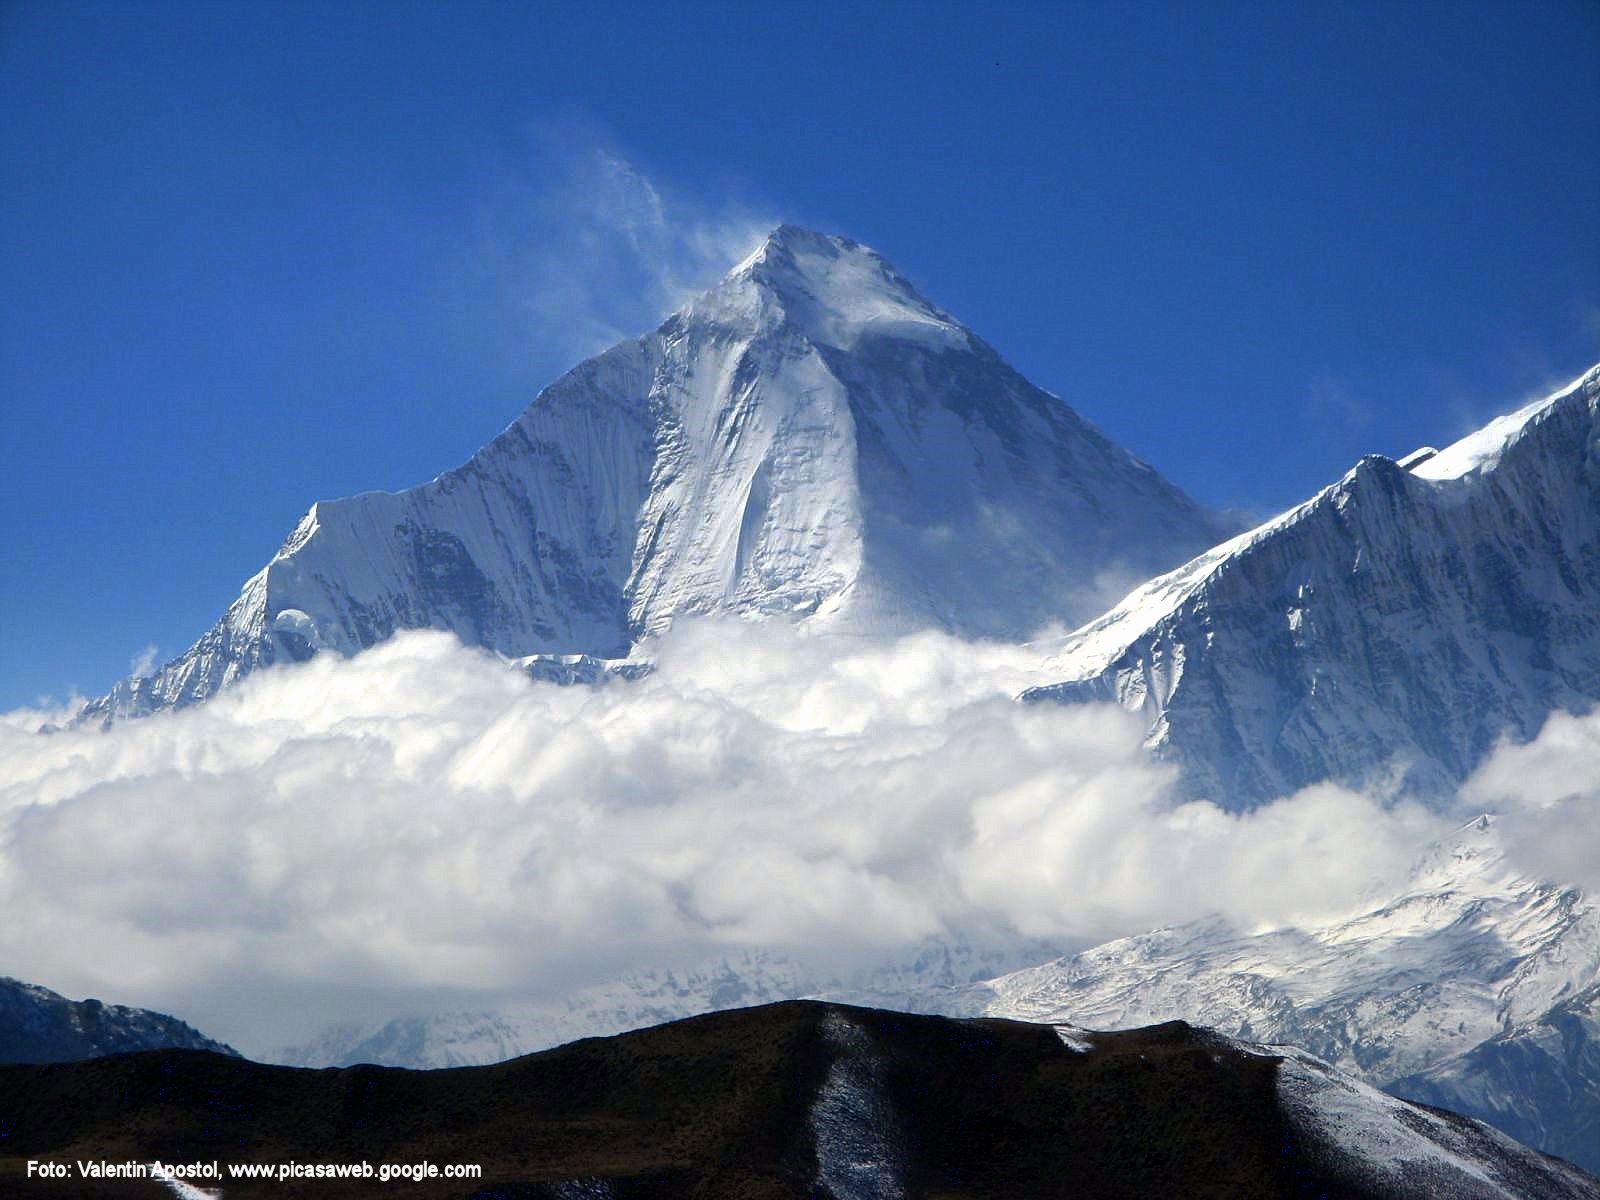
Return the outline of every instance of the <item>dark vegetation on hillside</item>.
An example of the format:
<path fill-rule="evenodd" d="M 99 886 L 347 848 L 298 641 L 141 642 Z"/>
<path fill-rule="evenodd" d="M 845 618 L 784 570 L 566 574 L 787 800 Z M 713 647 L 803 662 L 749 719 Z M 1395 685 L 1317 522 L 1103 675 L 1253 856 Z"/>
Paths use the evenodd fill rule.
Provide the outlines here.
<path fill-rule="evenodd" d="M 24 1181 L 27 1159 L 263 1162 L 482 1163 L 479 1183 L 224 1183 L 225 1199 L 299 1196 L 709 1198 L 773 1200 L 837 1195 L 820 1185 L 815 1105 L 848 1076 L 860 1122 L 894 1145 L 908 1196 L 955 1197 L 1341 1197 L 1373 1194 L 1338 1179 L 1288 1128 L 1276 1103 L 1275 1059 L 1248 1054 L 1183 1022 L 1096 1036 L 1092 1053 L 1073 1052 L 1050 1027 L 1000 1020 L 957 1021 L 804 1001 L 703 1016 L 617 1037 L 590 1039 L 493 1066 L 421 1072 L 368 1066 L 321 1070 L 266 1066 L 202 1051 L 148 1051 L 76 1063 L 0 1067 L 0 1194 L 97 1198 L 172 1195 L 158 1184 Z"/>

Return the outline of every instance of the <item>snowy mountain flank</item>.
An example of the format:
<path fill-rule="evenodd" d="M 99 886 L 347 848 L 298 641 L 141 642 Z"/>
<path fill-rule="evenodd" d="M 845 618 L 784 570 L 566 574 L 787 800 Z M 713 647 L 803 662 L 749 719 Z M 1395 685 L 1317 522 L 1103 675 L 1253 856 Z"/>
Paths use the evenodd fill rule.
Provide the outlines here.
<path fill-rule="evenodd" d="M 1600 905 L 1580 892 L 1527 878 L 1507 865 L 1493 819 L 1480 818 L 1421 856 L 1406 888 L 1353 915 L 1318 925 L 1243 933 L 1214 917 L 1127 938 L 972 986 L 905 995 L 856 996 L 856 1000 L 963 1016 L 989 1015 L 1103 1028 L 1128 1028 L 1179 1018 L 1250 1040 L 1295 1046 L 1392 1092 L 1482 1118 L 1527 1143 L 1597 1170 L 1600 1161 Z"/>
<path fill-rule="evenodd" d="M 174 1047 L 236 1054 L 230 1047 L 211 1039 L 179 1019 L 151 1010 L 106 1004 L 94 999 L 74 1002 L 45 987 L 0 976 L 0 1063 L 62 1062 L 131 1051 Z"/>
<path fill-rule="evenodd" d="M 784 225 L 721 282 L 654 330 L 583 363 L 543 391 L 516 421 L 463 466 L 401 493 L 374 492 L 315 505 L 213 628 L 182 655 L 146 678 L 128 678 L 84 713 L 94 719 L 199 702 L 258 666 L 304 659 L 322 648 L 351 653 L 408 628 L 440 628 L 502 655 L 620 657 L 681 614 L 781 615 L 832 631 L 889 632 L 932 626 L 964 635 L 1014 639 L 1089 618 L 1131 582 L 1172 566 L 1230 532 L 1218 519 L 1007 365 L 987 343 L 929 302 L 881 257 L 861 244 Z"/>
<path fill-rule="evenodd" d="M 1311 500 L 1138 588 L 1103 616 L 1068 636 L 1056 655 L 1062 681 L 1024 694 L 1029 700 L 1114 700 L 1146 718 L 1151 746 L 1183 766 L 1191 792 L 1239 808 L 1327 779 L 1439 796 L 1460 782 L 1502 736 L 1529 739 L 1555 709 L 1582 709 L 1600 697 L 1600 366 L 1554 394 L 1494 422 L 1442 451 L 1420 450 L 1399 462 L 1373 454 Z"/>

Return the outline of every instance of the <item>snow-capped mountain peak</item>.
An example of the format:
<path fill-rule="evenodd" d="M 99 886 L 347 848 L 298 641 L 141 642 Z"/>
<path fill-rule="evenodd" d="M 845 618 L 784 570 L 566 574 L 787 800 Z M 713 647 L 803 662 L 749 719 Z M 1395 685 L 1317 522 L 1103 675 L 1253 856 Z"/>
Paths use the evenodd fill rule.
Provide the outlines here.
<path fill-rule="evenodd" d="M 708 319 L 738 326 L 787 324 L 814 344 L 848 352 L 868 337 L 896 337 L 951 349 L 967 348 L 967 332 L 959 323 L 921 296 L 913 285 L 875 251 L 847 238 L 821 234 L 786 224 L 773 231 L 763 244 L 715 287 L 685 309 L 685 320 Z"/>
<path fill-rule="evenodd" d="M 1114 700 L 1145 715 L 1152 747 L 1183 764 L 1191 791 L 1242 808 L 1326 779 L 1434 796 L 1449 793 L 1503 737 L 1530 738 L 1553 710 L 1583 708 L 1600 697 L 1600 368 L 1596 367 L 1554 394 L 1505 416 L 1439 452 L 1408 455 L 1406 465 L 1372 454 L 1308 501 L 1146 583 L 1059 645 L 1056 660 L 1062 682 L 1027 693 L 1032 700 Z"/>
<path fill-rule="evenodd" d="M 971 636 L 1017 638 L 1100 611 L 1118 581 L 1145 577 L 1217 541 L 1225 526 L 1059 401 L 1019 376 L 990 346 L 928 301 L 876 252 L 850 240 L 781 225 L 745 262 L 654 330 L 583 363 L 546 388 L 514 423 L 465 464 L 413 489 L 316 503 L 210 632 L 149 678 L 126 680 L 84 713 L 91 720 L 197 702 L 254 668 L 325 652 L 352 653 L 407 628 L 441 628 L 515 661 L 564 655 L 614 661 L 682 614 L 724 613 L 802 621 L 819 629 L 891 633 L 932 626 Z"/>

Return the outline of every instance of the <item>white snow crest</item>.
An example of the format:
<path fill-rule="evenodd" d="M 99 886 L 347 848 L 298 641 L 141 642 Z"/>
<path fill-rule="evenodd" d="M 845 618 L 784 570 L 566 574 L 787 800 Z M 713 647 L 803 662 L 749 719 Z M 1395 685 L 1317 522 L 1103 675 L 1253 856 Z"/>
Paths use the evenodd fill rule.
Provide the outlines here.
<path fill-rule="evenodd" d="M 1419 477 L 1438 481 L 1462 478 L 1468 474 L 1488 472 L 1496 467 L 1505 451 L 1521 437 L 1532 424 L 1582 389 L 1593 404 L 1597 382 L 1600 378 L 1600 367 L 1595 367 L 1549 395 L 1533 401 L 1511 413 L 1498 417 L 1483 427 L 1451 444 L 1412 468 L 1412 473 Z"/>

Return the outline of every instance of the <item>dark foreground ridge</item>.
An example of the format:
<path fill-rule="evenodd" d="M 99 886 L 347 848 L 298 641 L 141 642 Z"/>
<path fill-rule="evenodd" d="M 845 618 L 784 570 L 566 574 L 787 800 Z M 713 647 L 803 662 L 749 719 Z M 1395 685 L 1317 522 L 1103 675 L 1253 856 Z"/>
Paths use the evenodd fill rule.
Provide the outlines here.
<path fill-rule="evenodd" d="M 319 1070 L 266 1066 L 201 1050 L 144 1051 L 76 1063 L 0 1066 L 0 1193 L 9 1196 L 173 1196 L 162 1183 L 26 1179 L 27 1160 L 261 1163 L 479 1163 L 483 1180 L 390 1183 L 222 1181 L 223 1198 L 301 1196 L 710 1198 L 880 1200 L 896 1197 L 1361 1197 L 1600 1197 L 1600 1181 L 1464 1118 L 1359 1092 L 1322 1068 L 1284 1060 L 1182 1023 L 1067 1040 L 1050 1026 L 999 1020 L 957 1020 L 798 1001 L 708 1015 L 610 1038 L 590 1039 L 493 1066 L 425 1072 L 373 1067 Z M 1340 1149 L 1318 1106 L 1331 1107 L 1368 1132 L 1361 1158 Z M 1396 1145 L 1413 1157 L 1393 1171 Z M 1324 1106 L 1322 1074 L 1337 1094 Z"/>

